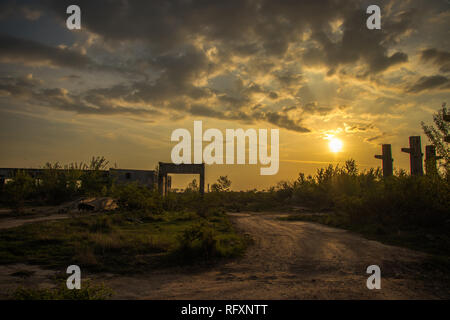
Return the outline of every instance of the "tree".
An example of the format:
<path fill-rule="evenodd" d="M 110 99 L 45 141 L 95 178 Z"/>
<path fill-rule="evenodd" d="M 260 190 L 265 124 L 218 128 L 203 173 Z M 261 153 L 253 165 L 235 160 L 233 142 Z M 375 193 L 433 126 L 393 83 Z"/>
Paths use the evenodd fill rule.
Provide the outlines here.
<path fill-rule="evenodd" d="M 106 193 L 107 189 L 111 186 L 112 182 L 109 176 L 106 171 L 109 163 L 102 155 L 102 157 L 92 157 L 90 164 L 85 164 L 81 165 L 82 173 L 80 177 L 81 185 L 81 192 L 86 195 L 91 196 L 97 196 Z"/>
<path fill-rule="evenodd" d="M 35 191 L 35 186 L 34 179 L 25 172 L 23 171 L 17 171 L 12 181 L 8 182 L 5 186 L 5 191 L 6 201 L 9 206 L 15 211 L 19 213 L 22 211 L 24 204 L 25 200 Z"/>
<path fill-rule="evenodd" d="M 186 189 L 186 191 L 195 192 L 199 190 L 199 187 L 197 183 L 197 180 L 194 178 L 188 185 Z"/>
<path fill-rule="evenodd" d="M 231 184 L 231 180 L 229 180 L 227 176 L 220 176 L 216 183 L 212 184 L 211 188 L 213 192 L 223 192 L 230 191 Z"/>
<path fill-rule="evenodd" d="M 450 171 L 450 164 L 449 160 L 450 156 L 450 149 L 448 144 L 445 140 L 445 137 L 448 136 L 450 129 L 450 123 L 445 121 L 444 117 L 447 113 L 446 107 L 446 103 L 443 102 L 442 109 L 437 112 L 433 116 L 434 125 L 426 125 L 422 120 L 421 125 L 424 132 L 430 141 L 436 148 L 437 156 L 440 157 L 439 164 L 445 171 L 448 177 Z"/>

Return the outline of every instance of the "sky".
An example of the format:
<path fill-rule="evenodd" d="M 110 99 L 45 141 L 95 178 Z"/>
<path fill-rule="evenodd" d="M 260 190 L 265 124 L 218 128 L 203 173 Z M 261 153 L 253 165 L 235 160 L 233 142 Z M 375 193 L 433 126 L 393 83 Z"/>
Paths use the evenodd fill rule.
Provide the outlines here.
<path fill-rule="evenodd" d="M 279 172 L 274 175 L 260 175 L 260 165 L 207 165 L 205 183 L 212 183 L 221 175 L 229 175 L 234 190 L 263 189 L 283 180 L 295 180 L 300 172 L 311 174 L 330 163 L 341 164 L 347 159 L 355 159 L 361 170 L 382 165 L 373 155 L 381 153 L 381 144 L 392 143 L 394 167 L 409 170 L 409 156 L 399 150 L 408 146 L 408 136 L 421 134 L 423 150 L 428 142 L 421 129 L 421 120 L 431 124 L 433 114 L 449 99 L 450 85 L 450 0 L 418 1 L 295 0 L 291 1 L 249 0 L 205 1 L 183 0 L 175 1 L 0 1 L 0 167 L 41 167 L 47 162 L 69 163 L 87 161 L 93 156 L 104 156 L 112 166 L 130 169 L 154 169 L 159 161 L 171 162 L 171 149 L 177 144 L 170 139 L 174 129 L 184 128 L 193 133 L 194 120 L 202 120 L 203 128 L 232 129 L 279 129 Z M 77 4 L 81 10 L 81 30 L 69 30 L 66 25 L 68 5 Z M 367 7 L 374 4 L 381 8 L 381 30 L 366 28 Z M 174 187 L 183 187 L 193 176 L 177 176 L 172 179 Z M 328 144 L 334 138 L 342 141 L 342 150 L 333 153 Z"/>

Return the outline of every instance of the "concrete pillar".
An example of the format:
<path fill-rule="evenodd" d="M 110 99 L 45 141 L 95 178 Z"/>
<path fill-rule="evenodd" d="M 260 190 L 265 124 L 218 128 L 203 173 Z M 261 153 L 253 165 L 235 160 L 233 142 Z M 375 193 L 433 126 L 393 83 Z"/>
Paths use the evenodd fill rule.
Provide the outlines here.
<path fill-rule="evenodd" d="M 164 195 L 165 197 L 168 193 L 169 176 L 167 175 L 168 174 L 164 175 Z"/>
<path fill-rule="evenodd" d="M 408 148 L 402 148 L 401 151 L 410 154 L 410 167 L 411 175 L 423 175 L 423 154 L 421 150 L 421 140 L 420 136 L 410 136 L 409 139 L 409 143 L 410 147 Z"/>
<path fill-rule="evenodd" d="M 202 163 L 200 175 L 200 186 L 199 184 L 200 193 L 203 197 L 204 194 L 205 182 L 205 165 L 206 164 Z"/>
<path fill-rule="evenodd" d="M 172 176 L 167 176 L 167 192 L 169 192 L 171 190 L 172 186 Z"/>
<path fill-rule="evenodd" d="M 382 147 L 382 155 L 375 155 L 375 158 L 380 159 L 382 160 L 382 164 L 383 174 L 384 177 L 392 176 L 393 174 L 393 162 L 391 149 L 391 145 L 389 144 L 383 144 Z"/>
<path fill-rule="evenodd" d="M 161 196 L 165 195 L 164 194 L 164 176 L 160 171 L 158 174 L 158 190 Z"/>

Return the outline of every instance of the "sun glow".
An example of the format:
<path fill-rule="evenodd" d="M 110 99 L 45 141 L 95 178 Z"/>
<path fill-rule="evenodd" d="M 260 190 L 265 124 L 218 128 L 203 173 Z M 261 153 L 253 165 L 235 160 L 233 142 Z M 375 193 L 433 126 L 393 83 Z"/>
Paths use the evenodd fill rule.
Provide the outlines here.
<path fill-rule="evenodd" d="M 332 138 L 329 143 L 329 147 L 331 151 L 335 153 L 340 152 L 343 146 L 343 144 L 341 140 L 336 138 Z"/>

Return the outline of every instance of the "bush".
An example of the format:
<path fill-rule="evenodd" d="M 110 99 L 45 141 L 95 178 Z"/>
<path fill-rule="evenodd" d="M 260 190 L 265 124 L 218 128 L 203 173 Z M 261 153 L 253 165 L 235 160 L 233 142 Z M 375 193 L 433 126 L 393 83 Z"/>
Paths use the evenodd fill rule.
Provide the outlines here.
<path fill-rule="evenodd" d="M 151 190 L 145 186 L 142 185 L 137 182 L 126 184 L 114 185 L 112 193 L 118 202 L 119 208 L 126 210 L 140 210 L 149 211 L 155 213 L 162 213 L 162 203 L 161 198 L 159 194 L 156 190 Z"/>
<path fill-rule="evenodd" d="M 89 196 L 103 196 L 107 195 L 109 188 L 111 188 L 112 183 L 111 179 L 108 174 L 104 171 L 108 165 L 108 161 L 103 157 L 93 157 L 89 165 L 83 165 L 83 169 L 82 173 L 80 177 L 81 185 L 80 190 L 82 194 Z"/>
<path fill-rule="evenodd" d="M 30 196 L 34 194 L 36 190 L 36 186 L 33 178 L 24 172 L 19 170 L 14 177 L 12 181 L 8 182 L 4 187 L 3 194 L 3 201 L 16 212 L 21 212 L 23 208 L 25 201 L 30 198 Z"/>
<path fill-rule="evenodd" d="M 41 198 L 46 202 L 52 204 L 58 204 L 74 198 L 79 195 L 79 188 L 80 178 L 83 172 L 73 165 L 64 168 L 58 163 L 52 164 L 48 163 L 43 167 L 44 171 L 43 174 L 39 177 L 38 184 L 38 192 Z"/>
<path fill-rule="evenodd" d="M 450 186 L 447 177 L 437 175 L 413 176 L 407 175 L 401 170 L 391 177 L 383 178 L 381 169 L 375 169 L 359 172 L 354 160 L 348 160 L 343 167 L 331 165 L 324 169 L 319 169 L 314 177 L 310 176 L 306 178 L 302 173 L 294 183 L 283 183 L 276 192 L 280 195 L 279 198 L 288 201 L 291 194 L 291 203 L 306 203 L 320 209 L 327 206 L 338 212 L 345 214 L 352 223 L 356 225 L 371 223 L 385 225 L 432 227 L 445 225 L 450 217 L 448 209 L 450 205 Z"/>
<path fill-rule="evenodd" d="M 217 247 L 217 240 L 214 233 L 214 230 L 203 222 L 204 223 L 199 223 L 185 230 L 177 239 L 178 243 L 175 249 L 172 253 L 172 257 L 185 261 L 191 261 L 195 259 L 200 259 L 204 261 L 208 261 L 217 256 L 218 252 Z"/>

